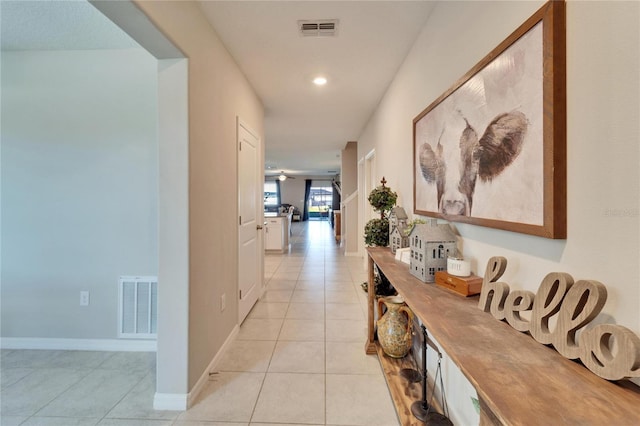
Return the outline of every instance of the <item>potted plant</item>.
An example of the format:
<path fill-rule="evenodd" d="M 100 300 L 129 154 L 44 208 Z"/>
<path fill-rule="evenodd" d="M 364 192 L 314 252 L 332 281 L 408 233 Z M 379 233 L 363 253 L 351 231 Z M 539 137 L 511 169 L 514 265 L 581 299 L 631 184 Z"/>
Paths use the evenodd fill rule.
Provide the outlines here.
<path fill-rule="evenodd" d="M 381 185 L 372 190 L 368 198 L 369 203 L 372 205 L 375 211 L 380 213 L 380 218 L 370 220 L 365 226 L 365 243 L 369 246 L 387 246 L 389 242 L 389 224 L 387 214 L 395 205 L 397 198 L 397 194 L 388 187 L 385 186 L 386 182 L 384 176 L 381 181 Z"/>

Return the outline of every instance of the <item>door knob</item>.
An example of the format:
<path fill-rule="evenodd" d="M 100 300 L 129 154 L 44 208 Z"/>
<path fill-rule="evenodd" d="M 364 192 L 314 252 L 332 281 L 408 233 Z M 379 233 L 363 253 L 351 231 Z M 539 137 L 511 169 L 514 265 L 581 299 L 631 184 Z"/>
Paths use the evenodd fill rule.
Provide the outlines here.
<path fill-rule="evenodd" d="M 263 228 L 263 226 L 259 225 L 256 226 L 257 230 L 262 230 Z"/>

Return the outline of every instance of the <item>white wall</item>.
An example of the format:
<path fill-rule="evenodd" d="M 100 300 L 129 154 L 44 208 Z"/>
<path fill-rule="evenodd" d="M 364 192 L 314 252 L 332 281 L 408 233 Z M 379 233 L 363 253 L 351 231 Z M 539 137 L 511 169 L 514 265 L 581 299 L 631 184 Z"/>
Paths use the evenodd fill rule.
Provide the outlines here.
<path fill-rule="evenodd" d="M 197 2 L 136 1 L 135 4 L 149 19 L 188 59 L 188 101 L 189 127 L 188 166 L 189 181 L 188 240 L 189 248 L 188 377 L 183 377 L 181 371 L 158 384 L 156 393 L 183 396 L 185 388 L 197 395 L 197 383 L 206 383 L 210 365 L 238 324 L 237 296 L 238 286 L 238 256 L 237 163 L 236 122 L 238 117 L 259 134 L 260 138 L 264 142 L 263 106 L 251 86 L 204 16 Z M 222 294 L 226 295 L 227 307 L 223 312 L 219 309 Z M 259 157 L 261 168 L 264 163 L 264 150 L 261 146 Z M 227 208 L 220 208 L 222 199 Z M 257 176 L 264 175 L 262 168 Z"/>
<path fill-rule="evenodd" d="M 280 182 L 280 186 L 281 204 L 289 204 L 293 205 L 299 209 L 302 214 L 304 207 L 305 177 L 296 177 L 296 179 L 290 179 Z"/>
<path fill-rule="evenodd" d="M 119 275 L 158 275 L 157 217 L 158 178 L 157 121 L 157 61 L 144 50 L 109 51 L 2 52 L 2 295 L 2 337 L 37 337 L 111 339 L 117 337 L 117 284 Z M 80 290 L 90 290 L 90 306 L 79 307 Z"/>
<path fill-rule="evenodd" d="M 342 191 L 341 206 L 342 213 L 341 217 L 342 223 L 342 246 L 344 247 L 345 255 L 357 255 L 358 250 L 358 246 L 362 237 L 358 223 L 358 202 L 357 191 L 358 187 L 357 142 L 348 142 L 342 152 L 341 157 L 342 161 L 341 174 L 341 187 Z M 353 196 L 351 200 L 348 199 Z"/>
<path fill-rule="evenodd" d="M 584 2 L 572 1 L 567 3 L 567 147 L 568 239 L 558 241 L 464 224 L 454 224 L 461 236 L 464 255 L 473 261 L 473 270 L 481 275 L 490 256 L 503 255 L 510 261 L 503 280 L 513 287 L 535 291 L 546 274 L 553 271 L 569 272 L 577 279 L 596 279 L 607 285 L 609 296 L 600 319 L 624 325 L 640 335 L 640 290 L 639 285 L 640 231 L 639 208 L 640 184 L 639 165 L 640 67 L 640 2 Z M 358 159 L 375 147 L 378 179 L 384 175 L 392 188 L 399 193 L 399 204 L 412 212 L 412 119 L 452 85 L 541 6 L 542 2 L 497 2 L 441 2 L 437 4 L 417 41 L 358 141 Z M 445 365 L 445 384 L 454 422 L 459 425 L 477 423 L 477 418 L 468 398 L 474 391 L 452 363 Z"/>
<path fill-rule="evenodd" d="M 189 238 L 188 127 L 188 59 L 165 59 L 158 62 L 159 164 L 159 210 L 158 214 L 159 238 L 158 325 L 156 371 L 156 394 L 153 405 L 160 409 L 182 409 L 187 405 L 184 396 L 188 393 L 189 341 L 188 336 L 189 322 Z M 166 397 L 169 392 L 168 400 L 161 401 L 162 395 Z"/>

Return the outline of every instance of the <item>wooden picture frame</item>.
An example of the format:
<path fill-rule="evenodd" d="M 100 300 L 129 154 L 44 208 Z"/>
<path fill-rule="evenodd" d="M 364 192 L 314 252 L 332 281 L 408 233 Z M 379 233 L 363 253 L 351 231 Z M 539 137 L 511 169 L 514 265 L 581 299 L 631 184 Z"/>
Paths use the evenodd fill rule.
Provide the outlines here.
<path fill-rule="evenodd" d="M 557 239 L 566 238 L 566 57 L 565 2 L 550 0 L 448 90 L 439 97 L 413 120 L 414 213 L 449 220 Z"/>

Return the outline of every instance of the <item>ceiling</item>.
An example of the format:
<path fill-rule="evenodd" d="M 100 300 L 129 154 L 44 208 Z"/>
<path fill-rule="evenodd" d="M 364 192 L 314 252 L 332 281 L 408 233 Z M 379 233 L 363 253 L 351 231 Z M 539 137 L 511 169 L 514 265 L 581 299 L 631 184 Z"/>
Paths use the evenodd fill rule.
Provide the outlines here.
<path fill-rule="evenodd" d="M 265 137 L 266 141 L 265 174 L 278 174 L 281 169 L 288 174 L 336 174 L 341 164 L 340 153 L 348 141 L 356 141 L 425 23 L 433 3 L 419 1 L 200 1 L 202 10 L 262 100 L 265 108 Z M 338 19 L 337 35 L 333 37 L 303 37 L 298 32 L 298 20 L 323 20 Z M 312 79 L 318 75 L 326 76 L 328 83 L 321 87 L 313 86 Z"/>
<path fill-rule="evenodd" d="M 84 1 L 55 1 L 51 0 L 29 1 L 20 1 L 0 0 L 0 11 L 1 15 L 0 30 L 1 50 L 65 50 L 114 49 L 140 47 L 136 42 L 88 2 Z"/>
<path fill-rule="evenodd" d="M 421 30 L 434 4 L 430 1 L 199 1 L 203 12 L 260 97 L 265 108 L 265 173 L 274 175 L 283 170 L 289 175 L 335 175 L 340 169 L 340 153 L 346 143 L 357 139 Z M 1 0 L 1 37 L 3 50 L 39 49 L 44 50 L 140 47 L 135 42 L 86 1 L 13 1 Z M 338 21 L 336 35 L 331 37 L 303 37 L 298 32 L 298 20 L 334 19 Z M 326 76 L 328 83 L 320 88 L 312 84 L 312 79 L 318 75 Z"/>

